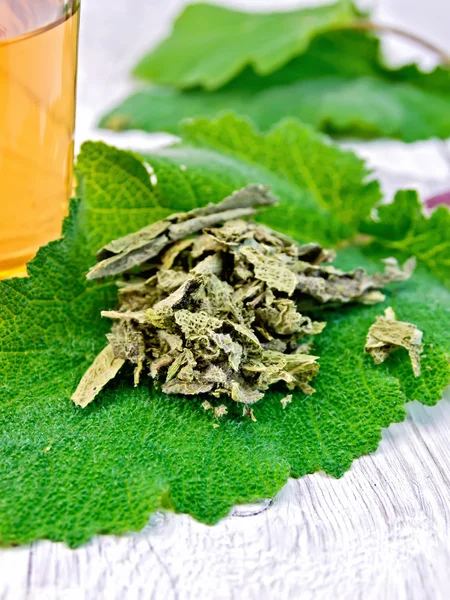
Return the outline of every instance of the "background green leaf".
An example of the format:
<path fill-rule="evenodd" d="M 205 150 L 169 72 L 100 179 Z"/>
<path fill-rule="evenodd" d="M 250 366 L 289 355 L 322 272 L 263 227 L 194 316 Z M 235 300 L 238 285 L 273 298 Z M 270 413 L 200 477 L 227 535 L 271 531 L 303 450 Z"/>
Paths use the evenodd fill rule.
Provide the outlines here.
<path fill-rule="evenodd" d="M 404 259 L 412 255 L 416 256 L 418 260 L 441 279 L 446 285 L 450 287 L 450 212 L 447 206 L 440 206 L 427 219 L 423 213 L 423 208 L 415 191 L 409 190 L 397 192 L 393 203 L 378 207 L 377 211 L 378 215 L 377 220 L 371 220 L 361 224 L 360 231 L 376 237 L 373 247 L 383 252 L 389 251 Z"/>
<path fill-rule="evenodd" d="M 363 162 L 352 153 L 339 149 L 322 136 L 295 120 L 285 120 L 266 134 L 257 131 L 250 122 L 229 113 L 214 121 L 200 119 L 185 123 L 183 130 L 184 144 L 163 150 L 149 157 L 163 171 L 158 177 L 158 187 L 167 193 L 166 184 L 173 186 L 175 180 L 182 187 L 182 196 L 189 195 L 196 204 L 212 192 L 214 201 L 218 201 L 232 191 L 250 182 L 268 184 L 280 200 L 280 206 L 261 213 L 262 220 L 302 241 L 318 240 L 326 244 L 334 244 L 357 234 L 361 220 L 368 218 L 372 207 L 382 199 L 378 182 L 369 179 L 370 174 Z M 169 175 L 164 172 L 164 164 L 169 170 Z"/>
<path fill-rule="evenodd" d="M 314 37 L 320 32 L 349 25 L 358 14 L 351 0 L 338 0 L 335 4 L 277 13 L 247 13 L 204 3 L 188 5 L 174 23 L 171 35 L 141 61 L 134 71 L 137 76 L 165 85 L 169 85 L 179 88 L 186 88 L 198 85 L 210 90 L 216 89 L 229 81 L 248 65 L 252 65 L 255 71 L 262 75 L 270 73 L 284 65 L 292 58 L 304 52 Z"/>
<path fill-rule="evenodd" d="M 356 194 L 356 170 L 365 175 L 359 160 L 332 147 L 303 127 L 286 140 L 283 126 L 265 138 L 229 116 L 224 122 L 191 124 L 188 135 L 197 146 L 174 148 L 144 159 L 100 144 L 85 144 L 77 165 L 81 202 L 74 205 L 63 239 L 42 249 L 29 267 L 30 278 L 0 281 L 0 540 L 3 544 L 24 543 L 40 538 L 64 541 L 75 547 L 96 533 L 119 533 L 142 528 L 151 512 L 161 507 L 188 513 L 209 524 L 225 516 L 233 504 L 273 496 L 290 475 L 297 477 L 320 469 L 340 477 L 356 457 L 376 449 L 381 436 L 381 428 L 404 418 L 404 401 L 414 398 L 433 404 L 450 378 L 447 356 L 449 352 L 450 292 L 431 274 L 420 269 L 410 281 L 390 287 L 386 304 L 392 305 L 400 318 L 412 321 L 424 330 L 426 347 L 420 383 L 413 378 L 407 355 L 401 352 L 379 367 L 363 351 L 367 329 L 384 307 L 355 306 L 324 314 L 328 323 L 315 348 L 322 358 L 314 396 L 297 393 L 284 411 L 279 401 L 286 391 L 276 388 L 255 406 L 256 423 L 241 417 L 236 405 L 229 403 L 230 414 L 214 429 L 214 418 L 200 407 L 202 398 L 170 398 L 155 391 L 150 381 L 134 390 L 131 371 L 110 384 L 95 403 L 83 411 L 71 403 L 70 396 L 83 372 L 104 345 L 109 323 L 101 319 L 100 310 L 114 307 L 116 297 L 114 282 L 88 283 L 84 276 L 98 246 L 170 212 L 216 199 L 236 183 L 251 183 L 261 174 L 269 177 L 271 167 L 279 190 L 293 193 L 298 230 L 302 233 L 302 215 L 321 208 L 300 200 L 315 189 L 325 197 L 340 159 L 343 179 L 348 171 Z M 379 247 L 349 248 L 339 256 L 341 266 L 363 265 L 370 270 L 378 268 Z M 279 161 L 287 142 L 292 157 L 285 165 Z M 181 156 L 191 158 L 189 165 L 175 161 Z M 309 164 L 311 179 L 305 178 L 305 164 Z M 360 180 L 360 191 L 363 196 L 367 185 Z M 151 169 L 158 183 L 149 183 Z"/>
<path fill-rule="evenodd" d="M 173 88 L 150 88 L 142 90 L 128 98 L 102 119 L 101 126 L 114 129 L 140 129 L 151 132 L 164 131 L 180 134 L 180 121 L 186 118 L 203 117 L 209 118 L 231 108 L 244 115 L 248 115 L 262 130 L 268 130 L 281 119 L 291 115 L 328 134 L 363 137 L 390 137 L 402 139 L 408 142 L 435 136 L 445 138 L 450 136 L 450 71 L 441 67 L 430 73 L 421 73 L 414 64 L 391 71 L 380 60 L 379 41 L 366 33 L 355 31 L 332 31 L 316 36 L 305 52 L 277 71 L 265 77 L 259 76 L 250 66 L 224 87 L 214 92 L 197 89 L 183 91 Z"/>

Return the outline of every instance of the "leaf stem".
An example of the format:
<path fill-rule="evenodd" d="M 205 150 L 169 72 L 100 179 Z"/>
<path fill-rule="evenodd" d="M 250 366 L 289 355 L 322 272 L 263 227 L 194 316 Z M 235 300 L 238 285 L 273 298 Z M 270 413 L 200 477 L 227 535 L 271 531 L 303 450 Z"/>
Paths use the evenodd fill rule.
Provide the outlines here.
<path fill-rule="evenodd" d="M 417 44 L 436 54 L 445 65 L 450 66 L 450 56 L 445 51 L 428 41 L 413 33 L 404 30 L 396 26 L 372 22 L 371 20 L 362 20 L 355 21 L 349 25 L 348 29 L 354 29 L 366 31 L 374 31 L 382 33 L 388 33 L 400 36 Z"/>

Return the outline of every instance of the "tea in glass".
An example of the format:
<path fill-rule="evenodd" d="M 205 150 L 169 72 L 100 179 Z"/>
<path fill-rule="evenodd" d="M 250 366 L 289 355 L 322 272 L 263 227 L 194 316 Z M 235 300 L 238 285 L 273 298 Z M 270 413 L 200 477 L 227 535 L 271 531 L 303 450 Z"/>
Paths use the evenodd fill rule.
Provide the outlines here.
<path fill-rule="evenodd" d="M 72 183 L 73 146 L 79 17 L 79 0 L 0 0 L 0 278 L 25 273 L 25 265 L 34 255 L 39 247 L 60 235 L 62 220 L 67 211 Z"/>

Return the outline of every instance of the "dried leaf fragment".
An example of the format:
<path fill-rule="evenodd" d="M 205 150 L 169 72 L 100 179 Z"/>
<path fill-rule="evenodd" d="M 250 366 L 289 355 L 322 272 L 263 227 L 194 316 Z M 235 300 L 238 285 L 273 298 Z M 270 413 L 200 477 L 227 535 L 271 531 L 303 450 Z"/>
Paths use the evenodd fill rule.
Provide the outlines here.
<path fill-rule="evenodd" d="M 216 418 L 219 418 L 227 414 L 228 411 L 225 405 L 221 404 L 223 405 L 220 405 L 214 409 L 214 414 Z"/>
<path fill-rule="evenodd" d="M 250 418 L 253 422 L 257 422 L 257 420 L 254 414 L 254 412 L 252 408 L 248 406 L 244 406 L 243 413 L 243 417 L 245 417 Z"/>
<path fill-rule="evenodd" d="M 213 413 L 216 419 L 220 418 L 228 413 L 227 407 L 223 404 L 216 407 L 213 406 L 209 401 L 205 400 L 201 405 L 205 410 L 206 411 L 211 410 Z"/>
<path fill-rule="evenodd" d="M 420 356 L 423 350 L 422 338 L 423 334 L 415 325 L 407 322 L 398 321 L 392 308 L 388 307 L 385 311 L 384 316 L 378 316 L 375 322 L 370 328 L 367 337 L 365 348 L 365 352 L 371 354 L 376 364 L 384 362 L 391 352 L 399 348 L 405 348 L 408 352 L 412 365 L 414 376 L 418 377 L 421 371 Z"/>
<path fill-rule="evenodd" d="M 401 268 L 395 259 L 391 258 L 382 261 L 386 264 L 384 273 L 377 273 L 369 276 L 362 267 L 350 272 L 345 272 L 332 266 L 317 266 L 307 263 L 299 262 L 296 267 L 298 271 L 297 280 L 297 292 L 307 297 L 305 303 L 311 305 L 311 301 L 322 304 L 327 304 L 332 306 L 354 302 L 359 302 L 365 304 L 374 304 L 384 300 L 384 296 L 378 291 L 390 283 L 404 281 L 410 277 L 415 267 L 415 258 L 410 258 Z"/>
<path fill-rule="evenodd" d="M 282 405 L 283 409 L 285 409 L 287 405 L 291 403 L 293 398 L 292 394 L 289 394 L 281 399 L 280 402 Z"/>
<path fill-rule="evenodd" d="M 295 292 L 297 282 L 295 274 L 278 258 L 271 256 L 266 256 L 255 248 L 247 247 L 243 247 L 240 251 L 247 260 L 254 268 L 255 278 L 268 284 L 270 288 L 287 293 L 289 297 Z"/>
<path fill-rule="evenodd" d="M 105 347 L 95 359 L 93 363 L 85 373 L 78 386 L 71 398 L 75 403 L 83 408 L 92 402 L 98 393 L 103 389 L 105 385 L 115 377 L 125 362 L 124 358 L 116 358 L 113 347 L 110 344 Z"/>

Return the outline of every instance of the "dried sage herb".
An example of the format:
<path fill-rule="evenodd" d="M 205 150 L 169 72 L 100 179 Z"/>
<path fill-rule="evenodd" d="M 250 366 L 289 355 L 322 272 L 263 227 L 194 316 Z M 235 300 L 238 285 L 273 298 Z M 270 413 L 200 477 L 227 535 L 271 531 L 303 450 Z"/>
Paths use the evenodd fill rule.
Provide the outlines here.
<path fill-rule="evenodd" d="M 421 371 L 420 358 L 423 349 L 422 340 L 423 333 L 413 324 L 406 322 L 398 321 L 392 308 L 388 307 L 385 311 L 383 316 L 378 316 L 375 322 L 370 328 L 368 333 L 365 347 L 365 351 L 372 355 L 376 364 L 383 363 L 392 351 L 401 348 L 405 348 L 409 355 L 412 365 L 414 375 L 418 377 Z"/>
<path fill-rule="evenodd" d="M 111 345 L 107 345 L 96 358 L 93 363 L 86 372 L 80 382 L 75 393 L 73 394 L 72 399 L 74 402 L 84 408 L 90 403 L 107 383 L 115 377 L 125 362 L 124 358 L 117 357 L 113 348 Z"/>
<path fill-rule="evenodd" d="M 361 268 L 346 273 L 329 264 L 335 257 L 335 253 L 316 244 L 300 245 L 293 240 L 267 227 L 241 218 L 254 215 L 257 207 L 273 205 L 276 200 L 266 187 L 252 184 L 217 204 L 174 215 L 110 243 L 98 252 L 99 263 L 88 272 L 89 279 L 121 274 L 119 289 L 119 307 L 101 314 L 112 321 L 112 330 L 108 337 L 109 344 L 85 375 L 73 397 L 79 406 L 86 406 L 126 361 L 134 366 L 134 383 L 138 386 L 144 374 L 149 374 L 166 394 L 226 396 L 244 405 L 244 415 L 254 418 L 250 405 L 261 399 L 269 386 L 282 382 L 289 390 L 300 389 L 307 395 L 314 392 L 311 382 L 319 370 L 318 357 L 311 353 L 312 337 L 320 334 L 325 326 L 325 321 L 313 319 L 311 309 L 335 307 L 350 302 L 372 304 L 385 299 L 380 291 L 387 283 L 407 279 L 415 267 L 412 259 L 401 268 L 394 259 L 387 259 L 384 273 L 369 275 Z M 226 414 L 224 404 L 214 408 L 207 399 L 203 404 L 204 410 L 213 410 L 216 417 Z M 284 408 L 293 398 L 289 394 L 281 402 Z"/>
<path fill-rule="evenodd" d="M 122 273 L 134 267 L 139 266 L 160 254 L 167 246 L 207 227 L 233 219 L 237 219 L 255 214 L 255 207 L 272 205 L 277 201 L 263 186 L 253 185 L 242 189 L 218 204 L 212 204 L 184 213 L 175 214 L 129 235 L 114 241 L 101 249 L 97 254 L 97 258 L 101 261 L 88 272 L 87 279 L 94 279 Z"/>

